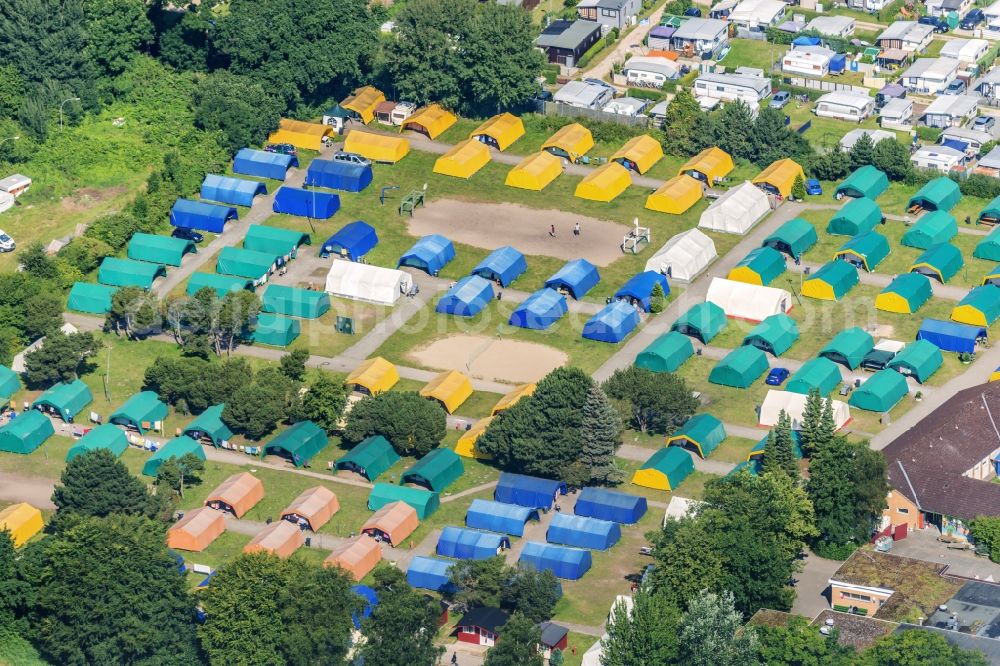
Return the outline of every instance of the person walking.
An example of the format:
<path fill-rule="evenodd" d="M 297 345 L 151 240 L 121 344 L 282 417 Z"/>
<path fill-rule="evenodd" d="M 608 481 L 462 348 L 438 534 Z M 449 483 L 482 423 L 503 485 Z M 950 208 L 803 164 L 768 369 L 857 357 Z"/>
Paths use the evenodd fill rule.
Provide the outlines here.
<path fill-rule="evenodd" d="M 553 223 L 550 227 L 549 235 L 554 238 L 556 237 L 556 232 L 554 224 Z"/>
<path fill-rule="evenodd" d="M 577 222 L 574 227 L 574 228 L 573 232 L 575 236 L 580 236 L 581 232 L 581 227 L 579 222 Z"/>

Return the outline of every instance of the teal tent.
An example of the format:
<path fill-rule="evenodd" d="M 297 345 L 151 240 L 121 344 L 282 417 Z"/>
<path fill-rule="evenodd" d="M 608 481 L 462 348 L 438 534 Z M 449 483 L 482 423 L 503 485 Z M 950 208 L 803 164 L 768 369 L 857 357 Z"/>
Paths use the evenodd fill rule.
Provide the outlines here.
<path fill-rule="evenodd" d="M 985 237 L 978 242 L 973 253 L 974 257 L 990 261 L 1000 261 L 1000 224 Z"/>
<path fill-rule="evenodd" d="M 794 258 L 800 257 L 818 242 L 818 237 L 815 227 L 810 223 L 802 218 L 794 218 L 780 227 L 763 241 L 762 246 L 771 247 Z"/>
<path fill-rule="evenodd" d="M 742 345 L 749 345 L 776 356 L 784 354 L 795 342 L 800 336 L 796 322 L 788 314 L 778 313 L 767 317 L 753 328 L 742 341 Z"/>
<path fill-rule="evenodd" d="M 883 217 L 881 210 L 875 202 L 867 198 L 862 198 L 851 200 L 840 209 L 829 222 L 826 231 L 831 234 L 852 236 L 871 231 L 882 221 Z"/>
<path fill-rule="evenodd" d="M 947 283 L 964 266 L 964 260 L 961 251 L 954 245 L 944 243 L 933 247 L 922 253 L 910 267 L 909 272 L 922 274 L 935 279 L 942 283 Z"/>
<path fill-rule="evenodd" d="M 250 337 L 253 342 L 272 346 L 285 347 L 292 343 L 300 334 L 300 325 L 297 320 L 266 313 L 260 313 L 257 318 L 257 323 Z"/>
<path fill-rule="evenodd" d="M 923 383 L 933 375 L 943 364 L 943 354 L 938 346 L 927 340 L 917 340 L 906 345 L 903 350 L 896 354 L 887 366 L 905 376 L 913 376 L 918 382 Z"/>
<path fill-rule="evenodd" d="M 939 210 L 925 214 L 902 236 L 901 243 L 904 246 L 925 250 L 935 245 L 948 242 L 958 234 L 958 225 L 955 218 L 947 212 Z"/>
<path fill-rule="evenodd" d="M 311 421 L 300 421 L 283 431 L 269 442 L 263 449 L 262 456 L 272 453 L 288 457 L 298 468 L 306 465 L 327 443 L 327 436 L 325 431 Z"/>
<path fill-rule="evenodd" d="M 283 257 L 294 256 L 299 246 L 305 244 L 311 244 L 311 239 L 309 234 L 295 231 L 262 225 L 250 224 L 247 230 L 243 244 L 243 249 L 261 252 L 277 257 Z"/>
<path fill-rule="evenodd" d="M 824 347 L 820 350 L 819 355 L 846 366 L 852 370 L 856 369 L 864 359 L 865 355 L 873 349 L 874 341 L 871 335 L 859 327 L 853 327 L 841 331 Z"/>
<path fill-rule="evenodd" d="M 216 272 L 221 274 L 245 278 L 257 281 L 265 279 L 272 271 L 276 262 L 276 256 L 266 253 L 227 246 L 222 248 L 219 254 L 216 265 Z"/>
<path fill-rule="evenodd" d="M 355 446 L 343 456 L 336 460 L 335 465 L 338 470 L 346 470 L 355 472 L 363 476 L 369 481 L 374 481 L 401 459 L 400 457 L 386 438 L 382 436 L 370 436 Z"/>
<path fill-rule="evenodd" d="M 656 372 L 674 372 L 689 358 L 694 354 L 694 348 L 690 338 L 676 331 L 670 331 L 660 336 L 638 354 L 634 362 L 634 366 Z"/>
<path fill-rule="evenodd" d="M 168 460 L 179 459 L 188 454 L 193 454 L 202 461 L 206 461 L 206 455 L 201 444 L 186 436 L 180 436 L 169 441 L 155 452 L 143 465 L 142 474 L 152 477 L 156 477 L 161 465 Z"/>
<path fill-rule="evenodd" d="M 34 451 L 46 440 L 54 434 L 54 428 L 49 418 L 36 410 L 30 410 L 10 420 L 7 424 L 0 428 L 0 452 L 5 452 L 21 454 L 28 454 Z"/>
<path fill-rule="evenodd" d="M 854 236 L 842 245 L 835 254 L 834 258 L 846 261 L 869 272 L 873 272 L 880 263 L 890 254 L 890 244 L 886 237 L 876 232 L 872 231 Z"/>
<path fill-rule="evenodd" d="M 818 389 L 823 396 L 828 394 L 838 386 L 841 381 L 841 372 L 836 363 L 825 357 L 818 357 L 805 362 L 791 377 L 786 384 L 785 391 L 807 395 L 812 389 Z"/>
<path fill-rule="evenodd" d="M 155 423 L 164 420 L 168 413 L 168 409 L 155 392 L 149 391 L 144 391 L 131 396 L 120 408 L 111 414 L 108 422 L 133 428 L 142 434 L 147 430 L 153 428 Z"/>
<path fill-rule="evenodd" d="M 862 383 L 860 387 L 853 391 L 848 402 L 850 406 L 873 412 L 887 412 L 908 394 L 908 389 L 905 377 L 895 370 L 886 368 L 877 372 Z"/>
<path fill-rule="evenodd" d="M 69 293 L 67 305 L 67 309 L 90 314 L 103 315 L 110 311 L 112 304 L 112 298 L 119 288 L 105 285 L 80 282 L 75 282 Z"/>
<path fill-rule="evenodd" d="M 189 278 L 186 290 L 187 296 L 192 296 L 202 288 L 212 288 L 220 299 L 230 292 L 236 292 L 244 289 L 253 291 L 253 280 L 232 276 L 195 272 Z"/>
<path fill-rule="evenodd" d="M 233 437 L 233 433 L 230 429 L 222 420 L 221 416 L 224 409 L 224 404 L 218 404 L 208 408 L 199 415 L 183 430 L 183 434 L 197 440 L 207 439 L 216 447 Z"/>
<path fill-rule="evenodd" d="M 888 188 L 889 184 L 887 175 L 882 171 L 871 165 L 863 165 L 853 172 L 835 189 L 835 197 L 839 199 L 845 196 L 855 198 L 866 198 L 874 200 Z"/>
<path fill-rule="evenodd" d="M 93 399 L 90 389 L 82 380 L 78 379 L 68 383 L 57 383 L 42 393 L 32 404 L 32 409 L 39 409 L 44 412 L 53 412 L 59 415 L 65 422 L 72 422 L 74 417 L 82 411 Z"/>
<path fill-rule="evenodd" d="M 262 298 L 262 310 L 266 312 L 309 319 L 318 318 L 330 309 L 330 298 L 326 292 L 301 289 L 284 285 L 272 284 L 266 288 Z"/>
<path fill-rule="evenodd" d="M 401 478 L 402 483 L 409 483 L 423 486 L 434 492 L 442 492 L 464 474 L 464 466 L 460 456 L 450 449 L 446 448 L 438 448 L 432 450 L 406 471 Z"/>
<path fill-rule="evenodd" d="M 197 246 L 193 242 L 177 238 L 138 232 L 133 235 L 128 244 L 127 253 L 128 258 L 133 260 L 179 266 L 181 265 L 183 257 L 186 253 L 197 253 Z"/>
<path fill-rule="evenodd" d="M 420 520 L 424 520 L 435 512 L 441 506 L 438 493 L 425 490 L 412 488 L 385 483 L 376 483 L 369 495 L 367 506 L 370 510 L 377 511 L 388 504 L 399 501 L 404 502 L 415 509 Z"/>
<path fill-rule="evenodd" d="M 128 443 L 125 433 L 118 427 L 110 423 L 97 426 L 85 434 L 67 453 L 66 462 L 69 462 L 78 455 L 100 449 L 108 450 L 118 459 L 128 447 Z"/>
<path fill-rule="evenodd" d="M 694 305 L 678 318 L 672 325 L 671 330 L 697 339 L 707 345 L 726 326 L 727 320 L 724 310 L 717 304 L 705 301 Z"/>
<path fill-rule="evenodd" d="M 166 268 L 161 264 L 144 262 L 108 256 L 104 258 L 98 270 L 98 281 L 103 284 L 116 287 L 134 286 L 144 289 L 150 289 L 156 277 L 166 277 Z"/>
<path fill-rule="evenodd" d="M 693 416 L 671 435 L 666 438 L 666 445 L 682 446 L 694 449 L 701 458 L 706 458 L 726 439 L 727 435 L 724 425 L 720 420 L 709 414 L 698 414 Z"/>
<path fill-rule="evenodd" d="M 757 379 L 769 369 L 767 358 L 764 352 L 754 346 L 741 346 L 731 352 L 711 370 L 708 380 L 711 383 L 738 388 L 747 388 Z"/>
<path fill-rule="evenodd" d="M 939 177 L 928 182 L 908 201 L 907 210 L 912 211 L 919 209 L 931 211 L 940 210 L 949 211 L 961 200 L 961 193 L 958 183 L 946 177 Z"/>
<path fill-rule="evenodd" d="M 9 401 L 21 388 L 20 380 L 17 374 L 8 367 L 0 365 L 0 400 Z"/>

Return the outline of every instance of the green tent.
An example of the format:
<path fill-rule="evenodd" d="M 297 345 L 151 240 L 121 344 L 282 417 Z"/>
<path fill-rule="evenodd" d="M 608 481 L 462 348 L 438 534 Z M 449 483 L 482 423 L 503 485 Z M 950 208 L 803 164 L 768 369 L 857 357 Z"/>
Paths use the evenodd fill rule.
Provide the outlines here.
<path fill-rule="evenodd" d="M 9 401 L 21 388 L 20 380 L 17 374 L 8 367 L 0 365 L 0 400 Z"/>
<path fill-rule="evenodd" d="M 973 253 L 974 257 L 990 261 L 1000 261 L 1000 226 L 997 226 L 985 237 L 978 242 Z"/>
<path fill-rule="evenodd" d="M 940 177 L 927 182 L 908 202 L 907 209 L 912 211 L 916 207 L 930 211 L 940 210 L 949 211 L 961 200 L 961 194 L 959 186 L 956 182 L 946 177 Z"/>
<path fill-rule="evenodd" d="M 817 389 L 825 396 L 835 389 L 841 383 L 841 373 L 836 363 L 825 357 L 818 357 L 805 362 L 791 377 L 785 387 L 785 391 L 807 395 L 812 389 Z"/>
<path fill-rule="evenodd" d="M 927 340 L 918 340 L 908 344 L 889 362 L 888 367 L 905 376 L 913 376 L 918 382 L 923 383 L 933 375 L 943 364 L 943 354 L 938 346 Z"/>
<path fill-rule="evenodd" d="M 986 285 L 973 288 L 964 296 L 952 312 L 951 319 L 958 322 L 981 327 L 990 327 L 1000 316 L 1000 287 L 992 285 Z"/>
<path fill-rule="evenodd" d="M 727 435 L 723 423 L 715 417 L 709 414 L 697 414 L 688 419 L 682 426 L 666 439 L 667 446 L 681 446 L 693 448 L 702 459 L 706 458 L 725 440 Z"/>
<path fill-rule="evenodd" d="M 1000 287 L 1000 264 L 987 271 L 982 280 L 982 286 L 991 285 Z"/>
<path fill-rule="evenodd" d="M 770 368 L 764 351 L 752 346 L 741 346 L 731 352 L 711 370 L 708 380 L 711 383 L 738 388 L 747 388 Z"/>
<path fill-rule="evenodd" d="M 839 300 L 858 284 L 860 280 L 857 269 L 851 262 L 834 260 L 824 265 L 805 279 L 802 289 L 802 295 L 822 300 Z"/>
<path fill-rule="evenodd" d="M 355 446 L 346 454 L 338 459 L 335 463 L 336 469 L 356 472 L 372 482 L 398 462 L 400 457 L 387 439 L 382 436 L 370 436 Z"/>
<path fill-rule="evenodd" d="M 751 450 L 748 454 L 747 458 L 747 462 L 753 461 L 754 458 L 760 459 L 764 456 L 769 437 L 769 435 L 765 435 Z M 791 433 L 793 455 L 798 459 L 803 458 L 803 453 L 801 447 L 801 443 L 802 437 L 799 431 L 793 430 Z"/>
<path fill-rule="evenodd" d="M 797 341 L 800 336 L 796 322 L 787 314 L 779 313 L 767 317 L 753 328 L 743 339 L 742 345 L 749 345 L 776 356 L 782 355 Z"/>
<path fill-rule="evenodd" d="M 958 234 L 958 225 L 954 217 L 948 212 L 937 210 L 924 215 L 902 236 L 901 243 L 904 246 L 925 250 L 935 245 L 948 242 Z"/>
<path fill-rule="evenodd" d="M 771 247 L 785 253 L 794 258 L 800 257 L 818 242 L 818 237 L 815 227 L 807 221 L 801 218 L 795 218 L 785 223 L 763 241 L 763 246 Z"/>
<path fill-rule="evenodd" d="M 110 311 L 112 304 L 112 299 L 118 288 L 105 285 L 80 282 L 75 282 L 68 295 L 67 309 L 92 314 L 103 315 Z"/>
<path fill-rule="evenodd" d="M 42 393 L 32 404 L 32 409 L 40 409 L 44 412 L 49 411 L 55 411 L 65 422 L 72 422 L 74 416 L 81 412 L 93 399 L 91 390 L 80 378 L 68 383 L 57 383 Z"/>
<path fill-rule="evenodd" d="M 724 310 L 719 306 L 708 301 L 696 304 L 690 308 L 675 321 L 671 327 L 671 331 L 676 331 L 699 340 L 706 345 L 727 325 L 727 319 Z"/>
<path fill-rule="evenodd" d="M 100 449 L 109 450 L 116 458 L 121 456 L 128 447 L 128 443 L 125 433 L 118 427 L 109 423 L 97 426 L 85 434 L 67 453 L 66 462 L 70 461 L 78 455 Z"/>
<path fill-rule="evenodd" d="M 633 481 L 636 485 L 669 491 L 676 490 L 681 483 L 694 471 L 694 465 L 692 457 L 689 453 L 678 447 L 665 447 L 652 454 L 634 474 Z"/>
<path fill-rule="evenodd" d="M 843 206 L 828 224 L 826 231 L 831 234 L 838 235 L 855 236 L 859 234 L 874 230 L 883 218 L 881 210 L 875 202 L 867 198 L 853 199 Z"/>
<path fill-rule="evenodd" d="M 29 454 L 35 450 L 54 433 L 54 428 L 49 418 L 36 410 L 30 410 L 14 418 L 0 429 L 0 452 L 5 452 L 23 454 Z"/>
<path fill-rule="evenodd" d="M 852 327 L 839 332 L 827 345 L 820 350 L 819 355 L 837 363 L 844 365 L 852 370 L 856 369 L 864 359 L 865 355 L 874 348 L 874 341 L 871 335 L 859 327 Z"/>
<path fill-rule="evenodd" d="M 464 466 L 459 455 L 450 449 L 444 448 L 438 448 L 431 451 L 405 472 L 401 478 L 402 483 L 421 485 L 434 492 L 441 492 L 464 474 Z"/>
<path fill-rule="evenodd" d="M 221 417 L 225 404 L 218 404 L 208 408 L 199 415 L 183 430 L 183 434 L 197 440 L 207 439 L 217 448 L 221 442 L 228 441 L 234 434 L 227 425 L 222 421 Z"/>
<path fill-rule="evenodd" d="M 865 165 L 857 169 L 846 178 L 835 190 L 835 197 L 839 199 L 844 197 L 876 199 L 880 195 L 888 188 L 889 183 L 887 175 L 882 171 L 871 165 Z"/>
<path fill-rule="evenodd" d="M 216 266 L 216 272 L 221 274 L 245 278 L 257 281 L 262 280 L 268 276 L 273 269 L 276 261 L 276 256 L 266 253 L 226 246 L 220 251 Z"/>
<path fill-rule="evenodd" d="M 251 224 L 248 229 L 243 242 L 243 248 L 247 250 L 256 251 L 279 257 L 294 256 L 299 246 L 305 244 L 311 244 L 310 234 L 263 225 Z"/>
<path fill-rule="evenodd" d="M 193 454 L 202 461 L 206 461 L 206 455 L 201 444 L 187 436 L 180 436 L 169 441 L 155 452 L 143 465 L 142 474 L 152 477 L 156 477 L 160 466 L 168 460 L 181 458 L 188 454 Z"/>
<path fill-rule="evenodd" d="M 964 260 L 961 251 L 953 245 L 945 243 L 933 247 L 923 252 L 909 268 L 909 272 L 922 274 L 938 280 L 942 283 L 948 282 L 964 266 Z"/>
<path fill-rule="evenodd" d="M 298 468 L 306 465 L 327 443 L 327 433 L 311 421 L 299 421 L 275 437 L 263 448 L 262 455 L 273 453 L 287 456 Z"/>
<path fill-rule="evenodd" d="M 924 275 L 913 273 L 905 273 L 897 276 L 876 296 L 875 303 L 876 309 L 899 314 L 913 314 L 932 297 L 932 289 L 929 279 Z"/>
<path fill-rule="evenodd" d="M 846 261 L 869 272 L 873 272 L 878 265 L 887 257 L 890 251 L 890 244 L 886 237 L 876 232 L 870 231 L 853 237 L 843 244 L 835 254 L 834 258 Z"/>
<path fill-rule="evenodd" d="M 877 372 L 862 383 L 860 387 L 853 391 L 848 402 L 850 406 L 873 412 L 889 412 L 908 392 L 908 388 L 906 378 L 895 370 L 886 368 Z"/>
<path fill-rule="evenodd" d="M 776 278 L 782 274 L 786 269 L 784 256 L 777 250 L 768 246 L 763 246 L 753 250 L 740 261 L 729 273 L 729 279 L 767 286 Z"/>
<path fill-rule="evenodd" d="M 127 255 L 129 259 L 147 262 L 165 264 L 173 266 L 180 266 L 184 255 L 188 253 L 197 253 L 197 247 L 195 243 L 183 239 L 166 236 L 156 235 L 138 232 L 134 234 L 130 240 L 127 249 Z"/>
<path fill-rule="evenodd" d="M 257 318 L 256 326 L 250 336 L 250 340 L 257 343 L 281 347 L 285 347 L 292 343 L 300 334 L 300 323 L 296 320 L 261 312 Z"/>
<path fill-rule="evenodd" d="M 131 397 L 117 410 L 109 418 L 110 423 L 121 425 L 134 428 L 141 434 L 153 427 L 152 424 L 165 419 L 168 413 L 168 409 L 155 392 L 145 391 L 136 394 Z"/>
<path fill-rule="evenodd" d="M 384 483 L 376 483 L 369 495 L 367 507 L 371 510 L 376 511 L 393 502 L 402 501 L 415 509 L 420 520 L 424 520 L 433 514 L 440 507 L 439 495 L 435 492 Z"/>
<path fill-rule="evenodd" d="M 694 354 L 694 348 L 690 338 L 676 331 L 670 331 L 660 336 L 635 357 L 634 366 L 656 372 L 674 372 L 689 358 Z"/>
<path fill-rule="evenodd" d="M 220 299 L 230 292 L 237 292 L 244 289 L 253 291 L 253 280 L 232 276 L 195 272 L 190 277 L 187 284 L 186 292 L 188 296 L 192 296 L 199 290 L 206 287 L 212 288 Z"/>
<path fill-rule="evenodd" d="M 979 214 L 977 220 L 977 224 L 985 221 L 990 224 L 995 224 L 1000 221 L 1000 196 L 997 196 L 984 207 Z"/>
<path fill-rule="evenodd" d="M 283 285 L 271 284 L 266 289 L 262 298 L 262 310 L 266 312 L 311 319 L 318 318 L 330 309 L 330 298 L 326 292 L 306 290 Z"/>
<path fill-rule="evenodd" d="M 103 284 L 118 287 L 133 286 L 145 289 L 150 289 L 156 277 L 166 277 L 166 268 L 161 264 L 151 263 L 114 257 L 104 257 L 98 272 L 98 281 Z"/>

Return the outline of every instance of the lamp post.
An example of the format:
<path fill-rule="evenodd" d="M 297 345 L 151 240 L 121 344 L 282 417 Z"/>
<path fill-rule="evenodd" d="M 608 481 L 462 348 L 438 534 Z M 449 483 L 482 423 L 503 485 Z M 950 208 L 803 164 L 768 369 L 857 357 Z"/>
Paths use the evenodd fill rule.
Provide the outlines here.
<path fill-rule="evenodd" d="M 63 128 L 63 109 L 65 104 L 72 101 L 80 101 L 80 98 L 76 97 L 72 97 L 65 100 L 61 103 L 59 108 L 60 118 L 60 130 L 64 129 Z"/>

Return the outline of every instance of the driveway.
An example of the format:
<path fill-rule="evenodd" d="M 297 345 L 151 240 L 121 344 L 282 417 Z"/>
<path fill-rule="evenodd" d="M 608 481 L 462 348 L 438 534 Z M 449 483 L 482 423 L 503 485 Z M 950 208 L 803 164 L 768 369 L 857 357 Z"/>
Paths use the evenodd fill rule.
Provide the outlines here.
<path fill-rule="evenodd" d="M 814 618 L 821 612 L 830 608 L 828 599 L 825 595 L 829 579 L 843 562 L 822 558 L 807 550 L 803 569 L 797 574 L 795 586 L 796 597 L 792 607 L 792 612 L 809 618 Z"/>
<path fill-rule="evenodd" d="M 970 551 L 948 549 L 945 544 L 937 541 L 939 532 L 934 526 L 920 530 L 910 531 L 905 539 L 893 543 L 891 554 L 944 564 L 948 566 L 947 573 L 969 578 L 991 581 L 1000 581 L 1000 566 L 984 557 L 976 555 Z"/>

